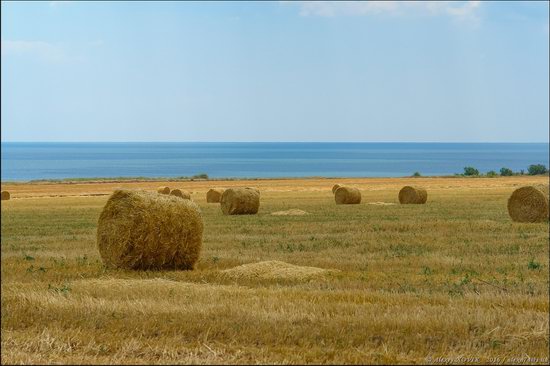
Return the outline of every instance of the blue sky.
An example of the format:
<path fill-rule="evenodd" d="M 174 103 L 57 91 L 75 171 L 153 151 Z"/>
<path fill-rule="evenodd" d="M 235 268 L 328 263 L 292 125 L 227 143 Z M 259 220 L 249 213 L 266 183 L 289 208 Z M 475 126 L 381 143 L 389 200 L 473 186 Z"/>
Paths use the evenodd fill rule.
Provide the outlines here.
<path fill-rule="evenodd" d="M 548 2 L 290 2 L 51 2 L 2 2 L 1 28 L 2 60 L 1 129 L 3 141 L 330 141 L 549 142 L 549 33 Z"/>

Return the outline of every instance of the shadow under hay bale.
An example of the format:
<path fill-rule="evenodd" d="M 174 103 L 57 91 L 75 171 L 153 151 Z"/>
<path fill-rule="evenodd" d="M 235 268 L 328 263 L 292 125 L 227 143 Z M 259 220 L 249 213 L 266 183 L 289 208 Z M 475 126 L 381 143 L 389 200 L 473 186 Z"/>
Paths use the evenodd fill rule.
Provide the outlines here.
<path fill-rule="evenodd" d="M 408 186 L 404 186 L 400 191 L 398 197 L 400 204 L 425 204 L 427 200 L 427 192 L 424 188 Z"/>
<path fill-rule="evenodd" d="M 221 197 L 220 204 L 223 214 L 228 215 L 256 214 L 258 212 L 260 203 L 260 193 L 258 189 L 254 188 L 232 188 L 225 190 Z"/>
<path fill-rule="evenodd" d="M 549 207 L 548 186 L 542 186 L 537 187 L 529 186 L 525 186 L 515 190 L 509 198 L 507 206 L 509 214 L 513 221 L 526 223 L 537 222 L 543 222 L 548 221 L 549 215 Z"/>
<path fill-rule="evenodd" d="M 0 198 L 1 196 L 1 200 L 10 200 L 11 196 L 9 192 L 7 191 L 1 191 Z"/>
<path fill-rule="evenodd" d="M 336 190 L 334 194 L 336 204 L 359 204 L 361 201 L 361 195 L 360 191 L 356 188 L 340 186 Z"/>
<path fill-rule="evenodd" d="M 334 194 L 339 187 L 342 187 L 338 184 L 335 184 L 332 188 L 332 193 Z"/>
<path fill-rule="evenodd" d="M 142 191 L 116 190 L 107 201 L 99 218 L 97 232 L 97 245 L 102 259 L 105 265 L 110 268 L 141 269 L 192 269 L 200 254 L 202 244 L 203 222 L 199 208 L 194 202 L 171 196 Z"/>
<path fill-rule="evenodd" d="M 223 189 L 211 189 L 207 192 L 206 197 L 207 203 L 219 203 L 221 199 L 221 197 L 224 191 Z"/>
<path fill-rule="evenodd" d="M 332 272 L 339 272 L 336 270 L 329 270 L 315 267 L 299 266 L 279 261 L 266 261 L 262 262 L 246 264 L 222 271 L 222 275 L 235 279 L 254 279 L 277 280 L 304 280 L 328 274 Z"/>
<path fill-rule="evenodd" d="M 180 190 L 181 189 L 173 189 L 170 193 L 170 195 L 178 197 L 189 200 L 191 200 L 191 196 L 189 192 Z"/>
<path fill-rule="evenodd" d="M 167 195 L 171 193 L 169 192 L 171 192 L 169 187 L 165 186 L 162 186 L 157 188 L 157 192 L 160 194 L 165 194 Z"/>

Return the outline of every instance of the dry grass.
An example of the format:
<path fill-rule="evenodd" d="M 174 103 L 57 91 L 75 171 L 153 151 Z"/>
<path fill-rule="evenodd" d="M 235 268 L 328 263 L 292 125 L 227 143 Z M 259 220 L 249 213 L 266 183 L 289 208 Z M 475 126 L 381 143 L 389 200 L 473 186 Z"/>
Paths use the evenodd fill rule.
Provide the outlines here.
<path fill-rule="evenodd" d="M 288 210 L 272 212 L 271 215 L 278 216 L 299 216 L 308 215 L 309 213 L 305 211 L 298 209 L 290 209 Z"/>
<path fill-rule="evenodd" d="M 223 276 L 226 276 L 235 279 L 244 279 L 253 280 L 257 279 L 280 280 L 292 280 L 303 281 L 315 277 L 324 275 L 336 272 L 330 270 L 314 267 L 302 266 L 298 266 L 279 261 L 264 261 L 262 262 L 246 264 L 222 271 Z"/>
<path fill-rule="evenodd" d="M 423 363 L 429 358 L 479 357 L 481 363 L 498 356 L 503 362 L 527 356 L 548 362 L 549 328 L 548 223 L 513 223 L 507 213 L 507 200 L 516 187 L 546 183 L 547 177 L 485 178 L 414 178 L 416 183 L 429 190 L 430 198 L 425 205 L 335 205 L 330 189 L 336 180 L 269 180 L 253 182 L 262 192 L 262 202 L 258 215 L 224 216 L 217 205 L 207 205 L 205 196 L 212 182 L 190 182 L 186 188 L 195 191 L 205 225 L 202 253 L 194 271 L 133 271 L 104 269 L 96 247 L 95 236 L 99 214 L 108 197 L 115 187 L 155 189 L 158 182 L 71 184 L 2 185 L 13 194 L 11 200 L 2 202 L 2 267 L 2 363 L 360 363 Z M 330 275 L 310 278 L 230 278 L 220 272 L 239 266 L 264 261 L 279 261 L 294 265 L 340 270 Z M 339 183 L 360 188 L 364 202 L 397 203 L 398 190 L 411 182 L 406 179 L 338 179 Z M 270 212 L 287 210 L 296 206 L 312 214 L 301 216 L 272 216 Z M 245 185 L 241 180 L 219 183 L 227 188 Z"/>

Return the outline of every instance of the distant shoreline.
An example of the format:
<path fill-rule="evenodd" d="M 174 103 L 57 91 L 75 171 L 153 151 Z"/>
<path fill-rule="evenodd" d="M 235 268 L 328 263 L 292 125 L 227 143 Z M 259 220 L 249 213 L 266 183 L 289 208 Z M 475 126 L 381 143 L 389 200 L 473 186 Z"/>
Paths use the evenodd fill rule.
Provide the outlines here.
<path fill-rule="evenodd" d="M 255 177 L 243 178 L 239 177 L 207 178 L 209 179 L 200 178 L 160 177 L 99 177 L 77 178 L 49 179 L 21 180 L 0 180 L 0 184 L 75 184 L 98 183 L 128 183 L 151 182 L 190 182 L 243 181 L 262 181 L 285 180 L 308 180 L 367 179 L 439 179 L 452 178 L 481 179 L 510 178 L 523 176 L 528 177 L 538 177 L 545 176 L 550 178 L 548 174 L 532 175 L 527 174 L 510 176 L 489 176 L 485 175 L 471 176 L 467 176 L 459 174 L 453 175 L 433 175 L 411 176 L 388 177 L 358 176 L 357 177 L 329 176 L 324 177 L 320 176 L 288 177 Z"/>

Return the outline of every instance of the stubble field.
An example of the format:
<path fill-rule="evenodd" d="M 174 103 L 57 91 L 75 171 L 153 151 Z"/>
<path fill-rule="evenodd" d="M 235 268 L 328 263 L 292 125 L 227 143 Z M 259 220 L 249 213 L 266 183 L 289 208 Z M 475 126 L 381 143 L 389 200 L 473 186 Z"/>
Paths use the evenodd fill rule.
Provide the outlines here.
<path fill-rule="evenodd" d="M 2 363 L 362 363 L 490 362 L 507 363 L 548 363 L 549 329 L 549 223 L 523 224 L 511 222 L 506 209 L 507 198 L 516 187 L 531 184 L 548 184 L 548 177 L 509 177 L 505 178 L 327 179 L 167 182 L 129 182 L 61 184 L 3 184 L 1 188 L 11 191 L 13 200 L 2 201 L 1 216 Z M 113 188 L 120 187 L 154 190 L 161 185 L 189 190 L 202 211 L 205 225 L 202 255 L 194 271 L 133 271 L 105 269 L 98 254 L 95 236 L 99 214 Z M 271 260 L 335 270 L 324 276 L 307 279 L 237 279 L 224 276 L 221 271 L 244 264 Z M 261 190 L 260 214 L 252 216 L 223 216 L 218 204 L 206 204 L 205 195 L 209 187 L 254 186 Z M 331 189 L 334 182 L 354 186 L 362 191 L 361 205 L 335 205 Z M 409 183 L 428 189 L 427 205 L 398 205 L 398 190 Z M 273 216 L 272 212 L 297 208 L 309 214 L 301 216 Z"/>

